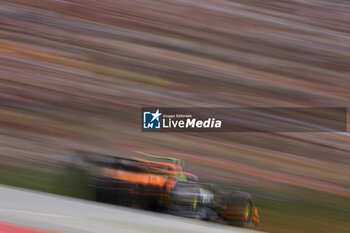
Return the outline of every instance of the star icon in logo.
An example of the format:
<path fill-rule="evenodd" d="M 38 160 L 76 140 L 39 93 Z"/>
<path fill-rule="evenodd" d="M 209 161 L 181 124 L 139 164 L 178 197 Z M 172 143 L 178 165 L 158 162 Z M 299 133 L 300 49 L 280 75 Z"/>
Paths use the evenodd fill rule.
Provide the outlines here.
<path fill-rule="evenodd" d="M 151 114 L 153 117 L 151 121 L 152 123 L 156 118 L 158 122 L 159 120 L 159 115 L 160 117 L 162 113 L 159 113 L 159 109 L 158 108 L 156 112 Z"/>

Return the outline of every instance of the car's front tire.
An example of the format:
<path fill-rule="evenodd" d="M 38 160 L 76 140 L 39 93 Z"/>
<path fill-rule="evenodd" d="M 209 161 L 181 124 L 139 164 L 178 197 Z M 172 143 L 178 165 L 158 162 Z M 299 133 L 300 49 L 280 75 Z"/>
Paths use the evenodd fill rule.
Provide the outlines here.
<path fill-rule="evenodd" d="M 228 224 L 243 227 L 248 227 L 251 225 L 253 212 L 253 208 L 251 199 L 251 195 L 247 193 L 238 191 L 234 191 L 236 192 L 232 192 L 226 202 L 225 211 L 225 219 Z"/>

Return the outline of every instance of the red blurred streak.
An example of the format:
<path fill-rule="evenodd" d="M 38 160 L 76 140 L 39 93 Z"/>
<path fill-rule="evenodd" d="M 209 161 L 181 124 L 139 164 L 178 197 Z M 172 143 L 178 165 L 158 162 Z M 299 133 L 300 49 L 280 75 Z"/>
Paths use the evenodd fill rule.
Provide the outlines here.
<path fill-rule="evenodd" d="M 22 226 L 6 223 L 0 223 L 0 233 L 54 233 L 52 232 L 46 231 L 30 228 Z"/>

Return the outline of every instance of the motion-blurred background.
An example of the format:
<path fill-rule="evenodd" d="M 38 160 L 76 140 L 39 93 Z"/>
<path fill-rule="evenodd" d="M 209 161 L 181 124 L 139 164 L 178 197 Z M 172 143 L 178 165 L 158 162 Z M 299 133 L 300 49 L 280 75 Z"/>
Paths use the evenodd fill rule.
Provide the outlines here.
<path fill-rule="evenodd" d="M 140 116 L 141 107 L 148 106 L 177 107 L 294 107 L 323 106 L 349 107 L 350 80 L 350 3 L 345 0 L 139 0 L 37 0 L 33 1 L 7 0 L 0 3 L 0 183 L 90 199 L 94 198 L 85 178 L 77 168 L 70 166 L 70 156 L 76 149 L 113 155 L 122 155 L 136 151 L 176 157 L 186 161 L 186 169 L 199 175 L 204 180 L 225 186 L 232 185 L 252 193 L 261 213 L 262 222 L 258 230 L 277 233 L 298 232 L 348 232 L 350 228 L 350 133 L 141 133 Z"/>

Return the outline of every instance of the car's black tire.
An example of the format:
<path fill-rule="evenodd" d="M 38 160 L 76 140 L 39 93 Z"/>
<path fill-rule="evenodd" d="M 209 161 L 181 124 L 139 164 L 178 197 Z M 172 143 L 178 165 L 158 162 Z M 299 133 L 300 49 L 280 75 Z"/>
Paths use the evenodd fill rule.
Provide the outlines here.
<path fill-rule="evenodd" d="M 243 227 L 249 227 L 251 224 L 253 212 L 253 208 L 251 199 L 251 195 L 247 193 L 239 191 L 233 191 L 226 200 L 225 213 L 225 219 L 228 224 Z"/>
<path fill-rule="evenodd" d="M 131 207 L 150 210 L 157 210 L 159 207 L 159 201 L 160 197 L 163 192 L 159 188 L 155 187 L 150 187 L 139 185 L 125 181 L 104 177 L 100 177 L 96 179 L 96 183 L 95 187 L 96 201 L 101 202 Z"/>
<path fill-rule="evenodd" d="M 95 185 L 96 195 L 96 201 L 101 202 L 120 205 L 127 206 L 132 206 L 134 200 L 132 192 L 128 191 L 133 189 L 132 184 L 108 178 L 103 177 L 99 177 L 96 181 L 96 187 Z"/>

